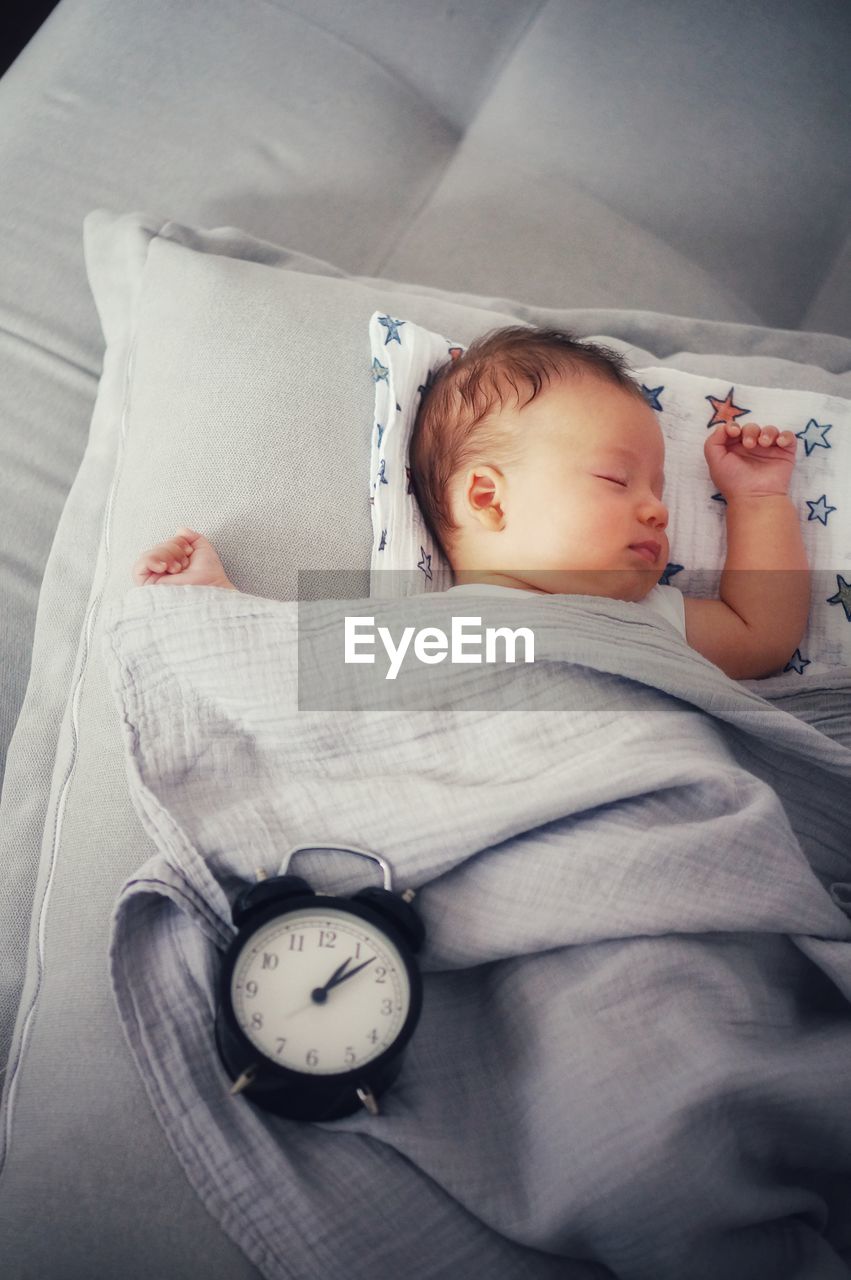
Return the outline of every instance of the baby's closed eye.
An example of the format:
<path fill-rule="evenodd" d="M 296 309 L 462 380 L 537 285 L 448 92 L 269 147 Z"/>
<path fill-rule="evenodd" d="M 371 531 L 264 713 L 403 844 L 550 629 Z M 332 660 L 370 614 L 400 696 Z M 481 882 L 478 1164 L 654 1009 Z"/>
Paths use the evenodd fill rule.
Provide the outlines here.
<path fill-rule="evenodd" d="M 610 476 L 602 476 L 602 475 L 597 478 L 599 478 L 610 481 L 621 486 L 626 487 L 628 483 L 624 480 L 619 480 L 614 477 Z"/>

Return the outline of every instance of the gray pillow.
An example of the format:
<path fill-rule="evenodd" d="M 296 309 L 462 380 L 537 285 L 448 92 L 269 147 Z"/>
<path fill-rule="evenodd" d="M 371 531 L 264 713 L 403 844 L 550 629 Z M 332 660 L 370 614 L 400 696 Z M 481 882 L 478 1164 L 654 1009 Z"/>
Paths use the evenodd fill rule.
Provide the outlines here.
<path fill-rule="evenodd" d="M 233 581 L 245 592 L 284 599 L 296 596 L 298 569 L 368 570 L 371 536 L 366 484 L 373 404 L 367 321 L 377 308 L 467 343 L 485 329 L 522 320 L 604 336 L 635 364 L 660 364 L 764 386 L 798 387 L 851 397 L 851 340 L 627 310 L 553 310 L 379 280 L 349 278 L 331 266 L 228 229 L 203 231 L 139 214 L 117 216 L 100 210 L 85 220 L 86 264 L 107 344 L 87 450 L 58 527 L 41 591 L 30 685 L 9 755 L 0 812 L 0 863 L 6 874 L 1 1047 L 11 1044 L 0 1119 L 0 1251 L 9 1274 L 53 1274 L 61 1256 L 63 1275 L 206 1275 L 232 1280 L 255 1272 L 198 1203 L 155 1119 L 120 1031 L 109 983 L 106 952 L 111 909 L 120 887 L 154 851 L 128 798 L 119 725 L 101 659 L 101 606 L 131 588 L 130 567 L 141 549 L 186 523 L 213 540 Z"/>

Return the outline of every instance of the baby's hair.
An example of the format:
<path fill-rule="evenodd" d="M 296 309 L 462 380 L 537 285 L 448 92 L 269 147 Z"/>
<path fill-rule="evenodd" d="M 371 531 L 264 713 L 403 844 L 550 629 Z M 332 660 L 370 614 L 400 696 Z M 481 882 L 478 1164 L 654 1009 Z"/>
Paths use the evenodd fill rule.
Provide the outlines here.
<path fill-rule="evenodd" d="M 447 559 L 458 526 L 452 518 L 450 486 L 453 477 L 486 454 L 498 466 L 519 459 L 523 441 L 488 419 L 496 411 L 504 408 L 513 395 L 518 410 L 526 406 L 553 379 L 589 375 L 608 382 L 646 401 L 640 386 L 630 374 L 628 362 L 620 352 L 561 330 L 517 325 L 492 330 L 477 338 L 463 353 L 441 365 L 426 382 L 412 432 L 409 454 L 411 488 L 426 524 Z"/>

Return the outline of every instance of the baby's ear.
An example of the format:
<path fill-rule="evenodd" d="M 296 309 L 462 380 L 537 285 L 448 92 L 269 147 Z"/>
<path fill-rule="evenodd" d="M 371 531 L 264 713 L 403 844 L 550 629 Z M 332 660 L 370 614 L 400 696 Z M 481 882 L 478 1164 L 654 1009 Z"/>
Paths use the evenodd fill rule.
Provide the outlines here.
<path fill-rule="evenodd" d="M 464 495 L 465 502 L 488 528 L 500 528 L 504 518 L 500 497 L 502 477 L 495 467 L 483 466 L 469 470 L 466 480 Z"/>

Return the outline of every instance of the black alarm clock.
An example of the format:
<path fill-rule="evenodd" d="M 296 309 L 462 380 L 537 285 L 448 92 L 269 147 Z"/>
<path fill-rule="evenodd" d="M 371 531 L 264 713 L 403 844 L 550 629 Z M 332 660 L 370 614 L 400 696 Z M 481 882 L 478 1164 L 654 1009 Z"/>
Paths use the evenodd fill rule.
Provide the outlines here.
<path fill-rule="evenodd" d="M 290 851 L 281 874 L 270 878 L 258 870 L 258 881 L 242 890 L 233 906 L 233 922 L 238 931 L 223 957 L 216 1004 L 215 1037 L 218 1054 L 233 1083 L 230 1095 L 241 1095 L 263 1109 L 297 1121 L 337 1120 L 362 1108 L 379 1115 L 378 1100 L 398 1076 L 405 1048 L 419 1021 L 422 1005 L 422 980 L 415 958 L 425 939 L 424 925 L 410 904 L 415 892 L 393 893 L 389 865 L 380 856 L 360 849 L 327 845 L 302 845 Z M 382 865 L 385 886 L 366 888 L 346 897 L 314 891 L 304 878 L 286 873 L 293 856 L 301 850 L 330 849 L 358 854 Z"/>

